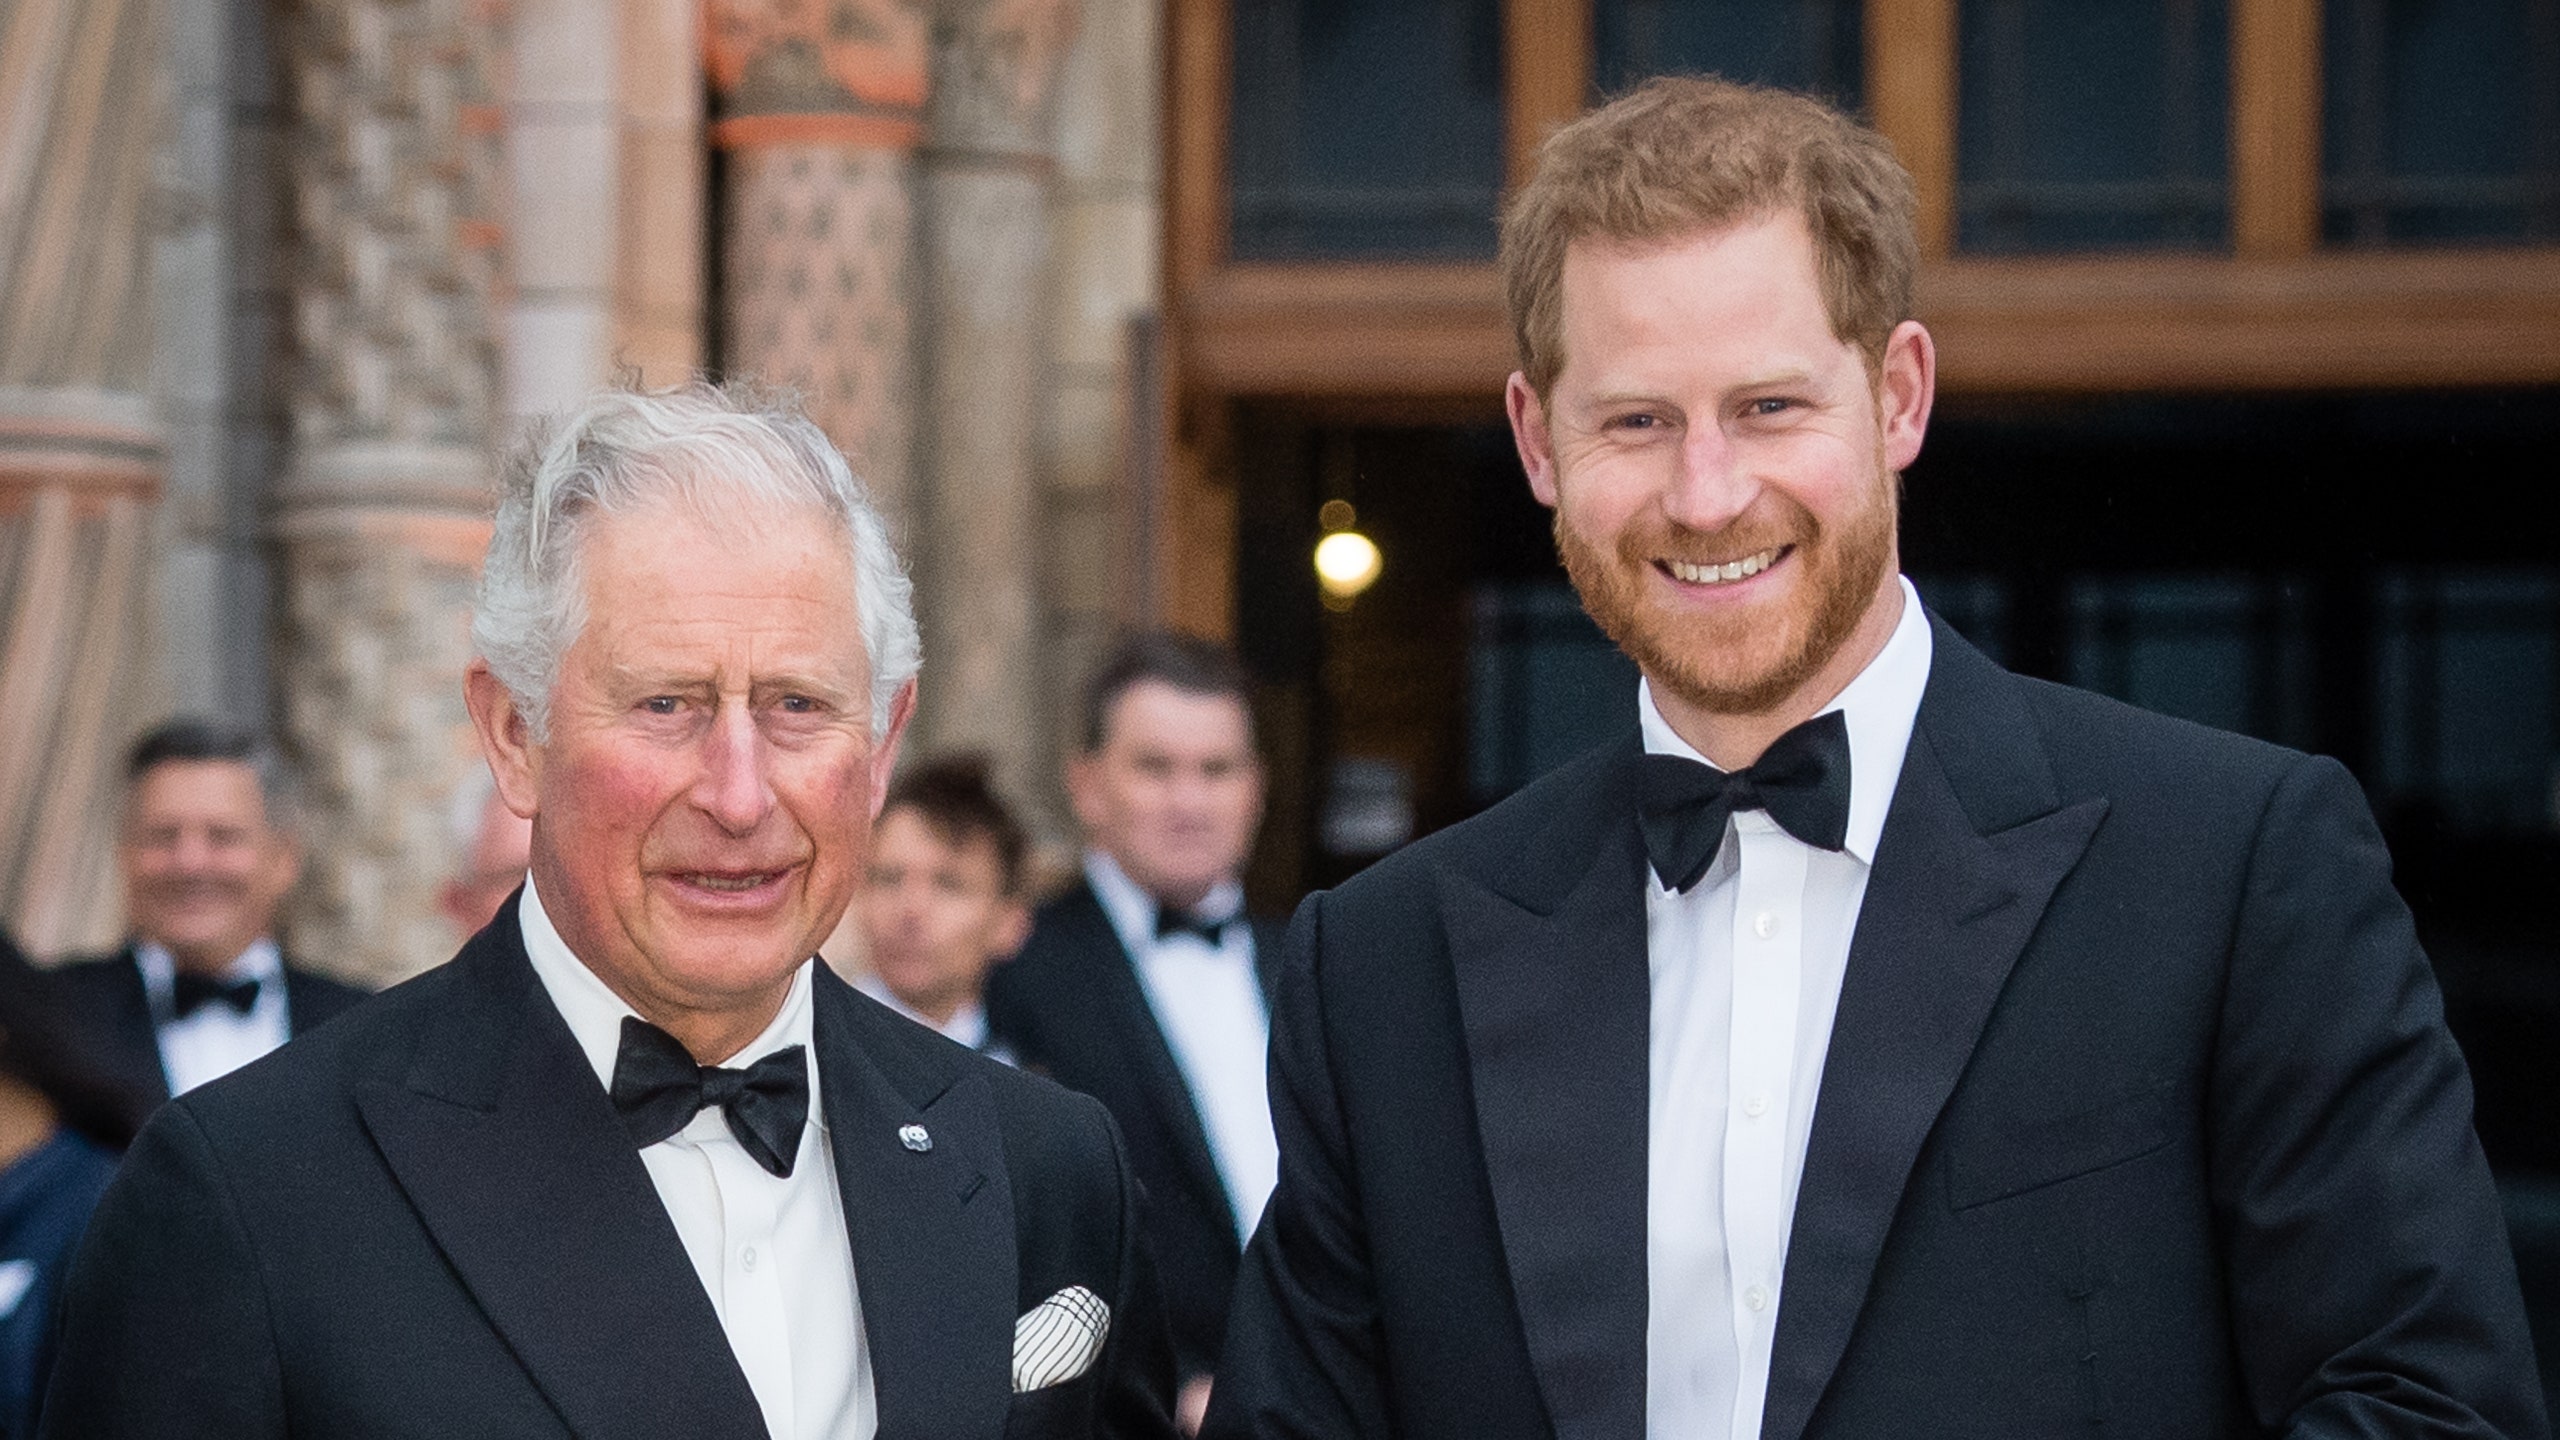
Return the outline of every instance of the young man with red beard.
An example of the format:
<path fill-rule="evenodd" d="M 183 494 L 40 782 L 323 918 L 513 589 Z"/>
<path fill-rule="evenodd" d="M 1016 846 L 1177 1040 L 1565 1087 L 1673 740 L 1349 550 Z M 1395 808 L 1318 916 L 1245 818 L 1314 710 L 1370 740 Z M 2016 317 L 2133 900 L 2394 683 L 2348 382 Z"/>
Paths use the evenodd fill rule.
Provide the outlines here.
<path fill-rule="evenodd" d="M 1216 1437 L 1964 1437 L 2548 1434 L 2498 1204 L 2470 1124 L 2470 1085 L 2360 793 L 2340 766 L 2005 674 L 1925 611 L 1898 569 L 1897 474 L 1919 454 L 1935 386 L 1932 337 L 1914 320 L 1911 183 L 1879 136 L 1806 98 L 1704 79 L 1658 80 L 1556 134 L 1504 220 L 1503 265 L 1522 362 L 1506 397 L 1522 460 L 1585 605 L 1645 676 L 1628 733 L 1478 818 L 1408 849 L 1299 911 L 1277 985 L 1271 1093 L 1282 1175 L 1245 1262 L 1206 1434 Z"/>

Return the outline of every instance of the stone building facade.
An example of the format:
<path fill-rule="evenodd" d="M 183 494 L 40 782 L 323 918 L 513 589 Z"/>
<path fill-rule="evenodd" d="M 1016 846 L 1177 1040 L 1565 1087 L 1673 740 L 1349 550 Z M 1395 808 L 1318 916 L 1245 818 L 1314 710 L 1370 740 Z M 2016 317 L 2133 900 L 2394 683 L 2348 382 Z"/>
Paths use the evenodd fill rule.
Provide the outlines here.
<path fill-rule="evenodd" d="M 310 862 L 288 938 L 314 964 L 379 983 L 432 964 L 452 948 L 430 897 L 456 856 L 448 800 L 477 757 L 459 699 L 469 604 L 498 453 L 540 416 L 618 378 L 663 385 L 705 371 L 795 387 L 873 487 L 915 568 L 928 646 L 913 753 L 982 748 L 1052 844 L 1066 840 L 1055 778 L 1082 668 L 1138 602 L 1125 588 L 1132 422 L 1155 403 L 1133 393 L 1133 341 L 1156 306 L 1158 6 L 1141 0 L 0 0 L 0 685 L 0 920 L 42 955 L 110 942 L 121 926 L 112 862 L 119 750 L 140 727 L 180 710 L 272 728 L 310 782 Z"/>

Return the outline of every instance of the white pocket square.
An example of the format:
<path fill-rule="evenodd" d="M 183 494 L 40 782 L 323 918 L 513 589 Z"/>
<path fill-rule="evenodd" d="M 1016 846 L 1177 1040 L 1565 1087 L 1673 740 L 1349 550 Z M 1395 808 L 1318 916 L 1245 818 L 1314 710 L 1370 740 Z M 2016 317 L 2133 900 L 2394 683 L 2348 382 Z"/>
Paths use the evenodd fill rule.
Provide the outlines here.
<path fill-rule="evenodd" d="M 1017 1320 L 1012 1353 L 1012 1389 L 1017 1394 L 1071 1381 L 1089 1370 L 1099 1357 L 1109 1330 L 1110 1308 L 1097 1294 L 1082 1286 L 1072 1286 L 1056 1292 Z"/>

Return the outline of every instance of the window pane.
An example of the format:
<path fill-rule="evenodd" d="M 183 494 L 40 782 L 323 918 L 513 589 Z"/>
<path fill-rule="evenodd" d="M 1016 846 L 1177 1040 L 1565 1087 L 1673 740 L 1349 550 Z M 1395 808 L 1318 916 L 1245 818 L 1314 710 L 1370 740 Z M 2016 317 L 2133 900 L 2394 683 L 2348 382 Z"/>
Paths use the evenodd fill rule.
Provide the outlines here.
<path fill-rule="evenodd" d="M 2219 248 L 2227 239 L 2227 0 L 1964 0 L 1960 7 L 1958 244 L 1969 251 L 2004 253 L 2136 247 Z"/>
<path fill-rule="evenodd" d="M 2550 0 L 2329 0 L 2325 14 L 2326 123 L 2324 231 L 2331 241 L 2363 245 L 2560 239 L 2560 5 Z"/>
<path fill-rule="evenodd" d="M 1490 584 L 1479 589 L 1475 601 L 1475 638 L 1470 652 L 1469 777 L 1474 800 L 1487 805 L 1624 729 L 1632 713 L 1639 673 L 1588 617 L 1571 587 L 1560 580 Z"/>
<path fill-rule="evenodd" d="M 1854 108 L 1862 98 L 1862 0 L 1596 0 L 1594 7 L 1594 85 L 1601 95 L 1620 93 L 1649 76 L 1670 73 L 1705 73 L 1813 92 Z"/>
<path fill-rule="evenodd" d="M 1489 257 L 1495 250 L 1495 219 L 1503 162 L 1498 5 L 1495 0 L 1236 0 L 1233 109 L 1233 251 L 1240 258 Z"/>
<path fill-rule="evenodd" d="M 2560 829 L 2560 627 L 2560 582 L 2547 572 L 2448 570 L 2398 572 L 2384 578 L 2375 674 L 2382 726 L 2377 789 L 2396 805 L 2420 804 L 2462 832 Z"/>

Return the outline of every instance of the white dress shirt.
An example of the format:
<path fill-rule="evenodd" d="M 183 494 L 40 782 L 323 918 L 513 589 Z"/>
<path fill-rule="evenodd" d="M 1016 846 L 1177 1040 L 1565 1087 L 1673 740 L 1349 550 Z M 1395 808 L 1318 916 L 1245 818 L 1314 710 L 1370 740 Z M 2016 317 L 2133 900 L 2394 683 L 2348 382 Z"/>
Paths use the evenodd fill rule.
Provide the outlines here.
<path fill-rule="evenodd" d="M 791 1045 L 803 1046 L 809 1086 L 808 1121 L 789 1177 L 770 1175 L 738 1144 L 719 1108 L 705 1108 L 677 1134 L 638 1152 L 710 1299 L 775 1440 L 870 1440 L 877 1428 L 876 1396 L 814 1053 L 811 963 L 803 963 L 778 1014 L 765 1031 L 722 1064 L 739 1069 Z M 635 1013 L 567 948 L 528 878 L 519 912 L 532 965 L 606 1091 L 618 1060 L 622 1019 Z"/>
<path fill-rule="evenodd" d="M 1792 1216 L 1846 962 L 1874 856 L 1926 684 L 1933 645 L 1924 612 L 1906 579 L 1900 622 L 1882 650 L 1826 710 L 1844 711 L 1851 758 L 1851 799 L 1845 848 L 1829 853 L 1797 841 L 1761 810 L 1735 814 L 1711 868 L 1685 896 L 1667 890 L 1647 872 L 1648 955 L 1651 974 L 1649 1156 L 1647 1435 L 1654 1440 L 1752 1440 L 1760 1431 Z M 1664 722 L 1647 683 L 1638 696 L 1645 751 L 1704 760 Z"/>
<path fill-rule="evenodd" d="M 205 1003 L 182 1019 L 175 1014 L 175 959 L 162 945 L 147 941 L 137 944 L 136 955 L 154 1021 L 159 1054 L 172 1096 L 183 1093 L 260 1058 L 286 1043 L 291 1036 L 285 973 L 278 946 L 262 936 L 231 962 L 218 977 L 227 983 L 256 979 L 260 986 L 252 1008 L 243 1014 L 225 1003 Z"/>
<path fill-rule="evenodd" d="M 982 1003 L 975 1001 L 964 1003 L 945 1021 L 937 1022 L 904 1002 L 875 975 L 865 974 L 854 982 L 857 989 L 903 1017 L 934 1030 L 946 1038 L 1009 1066 L 1017 1064 L 1010 1048 L 991 1040 L 988 1019 Z"/>
<path fill-rule="evenodd" d="M 1242 887 L 1230 878 L 1212 889 L 1197 909 L 1203 916 L 1234 915 L 1215 946 L 1191 933 L 1155 938 L 1158 905 L 1108 856 L 1096 850 L 1085 857 L 1085 875 L 1128 954 L 1134 958 L 1140 986 L 1191 1093 L 1237 1222 L 1239 1241 L 1250 1237 L 1277 1179 L 1278 1155 L 1267 1099 L 1268 1012 L 1256 970 L 1252 928 L 1242 917 Z"/>

